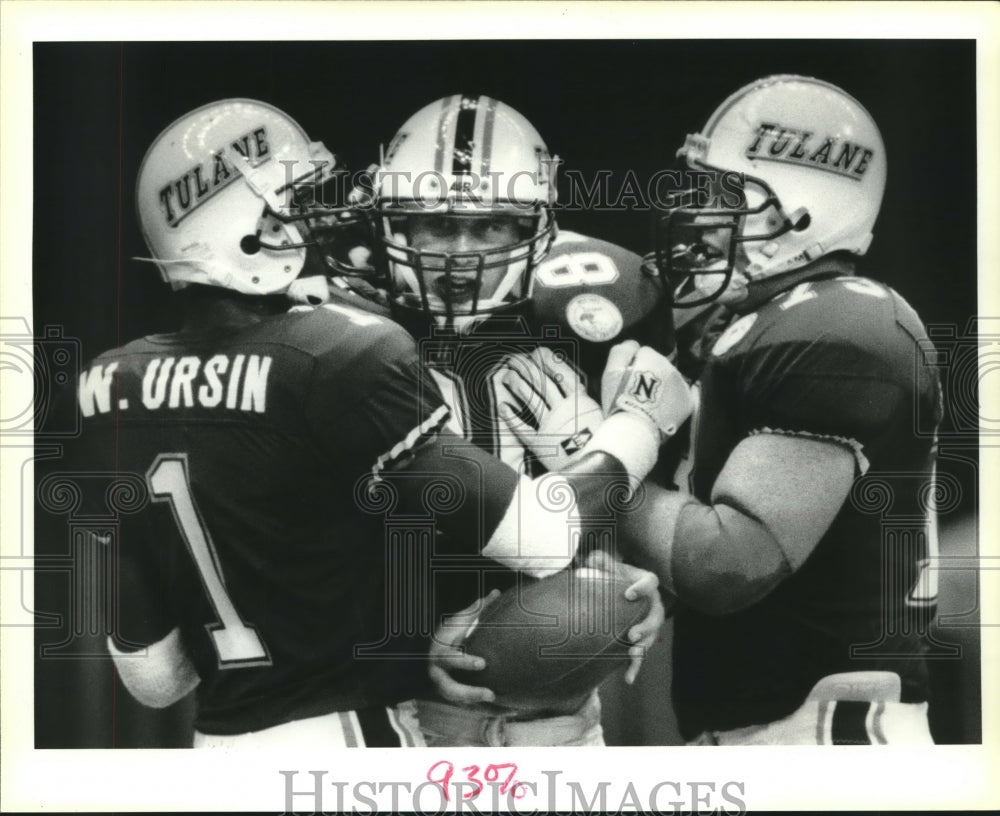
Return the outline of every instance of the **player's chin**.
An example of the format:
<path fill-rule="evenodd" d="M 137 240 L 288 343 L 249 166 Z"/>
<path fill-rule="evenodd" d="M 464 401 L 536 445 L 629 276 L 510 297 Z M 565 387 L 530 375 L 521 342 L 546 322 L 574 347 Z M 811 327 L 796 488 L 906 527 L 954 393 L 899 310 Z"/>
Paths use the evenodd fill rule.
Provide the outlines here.
<path fill-rule="evenodd" d="M 467 282 L 450 282 L 442 277 L 432 283 L 430 289 L 432 294 L 443 303 L 447 303 L 456 309 L 470 306 L 474 300 L 478 285 L 473 279 Z"/>

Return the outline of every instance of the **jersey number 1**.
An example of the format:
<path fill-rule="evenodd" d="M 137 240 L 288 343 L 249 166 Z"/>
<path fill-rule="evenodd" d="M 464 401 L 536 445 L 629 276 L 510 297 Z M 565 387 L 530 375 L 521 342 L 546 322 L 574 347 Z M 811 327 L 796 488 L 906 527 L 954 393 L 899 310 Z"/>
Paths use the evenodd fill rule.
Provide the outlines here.
<path fill-rule="evenodd" d="M 190 484 L 187 454 L 159 454 L 145 477 L 153 500 L 168 502 L 180 532 L 194 560 L 206 592 L 216 614 L 217 622 L 205 625 L 212 640 L 222 669 L 272 664 L 265 645 L 254 627 L 243 622 L 234 606 L 225 586 L 220 563 L 212 541 L 195 503 Z"/>

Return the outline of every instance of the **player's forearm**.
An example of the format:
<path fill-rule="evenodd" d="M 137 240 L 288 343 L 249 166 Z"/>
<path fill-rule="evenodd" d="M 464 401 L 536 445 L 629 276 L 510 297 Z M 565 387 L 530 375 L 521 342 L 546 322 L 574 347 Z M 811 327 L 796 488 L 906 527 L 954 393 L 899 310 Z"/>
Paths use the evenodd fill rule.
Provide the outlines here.
<path fill-rule="evenodd" d="M 664 587 L 686 605 L 708 614 L 727 614 L 752 605 L 771 591 L 792 571 L 777 541 L 761 522 L 725 504 L 705 505 L 688 495 L 647 485 L 640 508 L 623 516 L 620 531 L 624 555 L 630 562 L 656 573 Z"/>
<path fill-rule="evenodd" d="M 576 499 L 578 520 L 574 531 L 577 544 L 576 563 L 583 563 L 595 549 L 614 552 L 614 532 L 621 509 L 626 506 L 629 498 L 640 483 L 640 479 L 630 475 L 627 469 L 618 458 L 604 451 L 598 450 L 586 454 L 560 472 L 572 488 Z"/>
<path fill-rule="evenodd" d="M 606 546 L 605 535 L 587 535 L 588 528 L 613 530 L 617 515 L 641 477 L 635 475 L 637 460 L 641 469 L 655 461 L 656 438 L 634 439 L 622 446 L 609 445 L 619 456 L 600 448 L 592 449 L 557 473 L 546 474 L 533 480 L 522 479 L 507 511 L 482 553 L 510 567 L 542 578 L 566 567 L 577 557 L 585 557 L 593 548 Z"/>
<path fill-rule="evenodd" d="M 479 553 L 510 568 L 541 577 L 567 567 L 577 554 L 582 520 L 604 519 L 612 525 L 615 508 L 621 506 L 630 488 L 655 461 L 658 439 L 653 425 L 643 418 L 632 419 L 624 415 L 604 421 L 611 435 L 594 434 L 599 446 L 588 445 L 586 452 L 563 471 L 531 479 L 517 473 L 494 456 L 462 439 L 444 434 L 415 449 L 411 455 L 380 474 L 381 488 L 393 494 L 395 513 L 419 516 L 428 514 L 428 500 L 445 489 L 451 500 L 446 511 L 435 514 L 438 528 L 455 542 L 468 542 L 470 554 Z"/>
<path fill-rule="evenodd" d="M 585 557 L 594 547 L 605 546 L 601 535 L 586 535 L 594 522 L 612 529 L 617 515 L 633 490 L 655 464 L 660 440 L 658 430 L 647 418 L 621 412 L 605 419 L 581 455 L 557 473 L 550 473 L 532 480 L 522 479 L 519 490 L 482 554 L 540 578 L 566 567 L 577 557 Z"/>
<path fill-rule="evenodd" d="M 644 558 L 653 563 L 662 583 L 688 605 L 709 613 L 721 614 L 741 609 L 759 600 L 790 574 L 803 565 L 835 519 L 852 486 L 855 470 L 855 456 L 851 447 L 842 442 L 777 433 L 758 433 L 743 440 L 731 453 L 712 488 L 710 507 L 688 495 L 648 486 L 642 507 L 622 520 L 631 546 L 636 549 L 636 559 Z"/>
<path fill-rule="evenodd" d="M 541 578 L 569 566 L 582 548 L 585 555 L 594 545 L 583 533 L 587 526 L 584 522 L 603 521 L 610 528 L 614 523 L 615 509 L 623 504 L 631 486 L 626 469 L 618 459 L 602 451 L 587 453 L 561 472 L 545 474 L 534 479 L 522 477 L 504 515 L 481 553 L 509 567 Z"/>

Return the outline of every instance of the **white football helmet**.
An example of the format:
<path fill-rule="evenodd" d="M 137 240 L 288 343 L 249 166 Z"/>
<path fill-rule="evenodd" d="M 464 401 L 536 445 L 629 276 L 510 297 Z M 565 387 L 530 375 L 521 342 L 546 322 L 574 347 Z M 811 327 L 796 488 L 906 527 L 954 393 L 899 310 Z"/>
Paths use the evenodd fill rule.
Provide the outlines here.
<path fill-rule="evenodd" d="M 376 224 L 376 263 L 389 288 L 393 308 L 419 311 L 458 326 L 527 301 L 530 295 L 534 269 L 547 252 L 556 228 L 551 208 L 556 200 L 555 172 L 559 159 L 552 157 L 536 129 L 518 111 L 490 97 L 453 95 L 431 103 L 409 118 L 392 140 L 373 176 L 373 190 Z M 412 236 L 432 219 L 441 233 L 469 231 L 476 218 L 481 225 L 493 216 L 502 216 L 510 226 L 503 241 L 491 243 L 484 227 L 482 241 L 474 246 L 415 247 Z"/>
<path fill-rule="evenodd" d="M 144 157 L 138 175 L 136 206 L 141 228 L 153 257 L 139 259 L 156 262 L 164 279 L 176 289 L 195 283 L 221 287 L 247 294 L 264 295 L 285 292 L 304 269 L 309 247 L 319 246 L 321 234 L 328 233 L 339 223 L 341 211 L 323 204 L 324 186 L 345 172 L 334 155 L 320 142 L 311 142 L 294 119 L 271 105 L 248 99 L 228 99 L 206 105 L 179 118 L 158 136 Z"/>
<path fill-rule="evenodd" d="M 868 248 L 884 192 L 887 163 L 881 133 L 868 111 L 848 93 L 830 83 L 798 75 L 776 75 L 759 80 L 735 92 L 716 110 L 700 133 L 689 136 L 678 154 L 692 170 L 725 171 L 742 175 L 745 201 L 739 206 L 682 207 L 657 215 L 657 264 L 674 285 L 689 282 L 689 299 L 677 305 L 697 305 L 705 301 L 697 296 L 714 290 L 716 295 L 730 282 L 734 264 L 748 283 L 790 272 L 838 250 L 862 256 Z M 698 239 L 698 232 L 716 235 L 715 241 Z"/>

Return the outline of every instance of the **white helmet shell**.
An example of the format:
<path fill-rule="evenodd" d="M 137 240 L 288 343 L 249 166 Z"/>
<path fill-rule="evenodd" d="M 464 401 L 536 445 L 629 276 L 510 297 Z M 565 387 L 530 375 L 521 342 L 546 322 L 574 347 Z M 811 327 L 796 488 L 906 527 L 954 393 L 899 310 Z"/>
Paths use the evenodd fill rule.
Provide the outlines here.
<path fill-rule="evenodd" d="M 375 185 L 380 201 L 418 202 L 428 209 L 451 209 L 511 206 L 529 210 L 538 205 L 552 206 L 556 201 L 555 170 L 559 159 L 553 159 L 539 133 L 523 115 L 504 103 L 486 96 L 477 97 L 452 95 L 425 106 L 406 121 L 390 143 L 376 174 Z"/>
<path fill-rule="evenodd" d="M 304 267 L 306 248 L 278 248 L 303 242 L 298 227 L 275 217 L 292 209 L 291 195 L 294 185 L 317 180 L 334 167 L 335 157 L 319 142 L 311 142 L 296 121 L 272 105 L 248 99 L 227 99 L 204 106 L 176 120 L 156 138 L 140 165 L 136 196 L 140 226 L 153 257 L 165 279 L 176 289 L 194 283 L 218 286 L 247 294 L 262 295 L 284 292 Z M 254 238 L 263 238 L 269 249 Z"/>
<path fill-rule="evenodd" d="M 713 114 L 700 134 L 690 135 L 680 153 L 692 167 L 733 171 L 746 174 L 747 207 L 752 210 L 764 200 L 764 193 L 753 179 L 764 181 L 781 204 L 746 216 L 740 232 L 743 237 L 773 233 L 784 217 L 797 226 L 769 240 L 742 242 L 750 281 L 790 271 L 839 249 L 862 256 L 868 248 L 884 192 L 887 168 L 886 151 L 878 128 L 870 114 L 858 101 L 837 86 L 817 79 L 793 75 L 776 75 L 753 82 L 730 96 Z"/>

